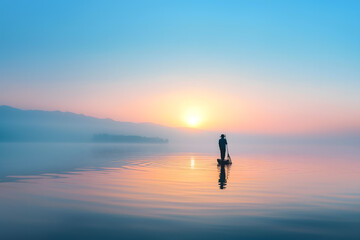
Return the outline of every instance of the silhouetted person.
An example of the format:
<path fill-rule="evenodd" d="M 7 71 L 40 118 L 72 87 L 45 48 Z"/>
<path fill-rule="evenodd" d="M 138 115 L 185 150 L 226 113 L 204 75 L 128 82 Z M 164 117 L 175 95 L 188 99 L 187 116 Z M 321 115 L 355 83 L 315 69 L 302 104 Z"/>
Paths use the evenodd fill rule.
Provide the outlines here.
<path fill-rule="evenodd" d="M 219 145 L 221 157 L 221 160 L 224 161 L 225 157 L 226 150 L 227 140 L 225 139 L 225 135 L 223 134 L 221 134 L 221 138 L 219 140 Z"/>

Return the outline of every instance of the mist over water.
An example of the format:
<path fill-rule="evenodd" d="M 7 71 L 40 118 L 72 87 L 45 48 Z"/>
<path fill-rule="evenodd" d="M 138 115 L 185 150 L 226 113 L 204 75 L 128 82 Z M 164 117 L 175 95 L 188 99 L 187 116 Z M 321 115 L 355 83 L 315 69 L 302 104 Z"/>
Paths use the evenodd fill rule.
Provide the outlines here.
<path fill-rule="evenodd" d="M 4 239 L 183 239 L 212 239 L 236 238 L 257 239 L 359 239 L 360 210 L 360 167 L 359 150 L 353 147 L 309 146 L 231 145 L 233 165 L 222 168 L 215 163 L 218 155 L 216 146 L 199 146 L 196 152 L 196 146 L 167 144 L 150 144 L 32 143 L 0 143 L 0 236 Z"/>

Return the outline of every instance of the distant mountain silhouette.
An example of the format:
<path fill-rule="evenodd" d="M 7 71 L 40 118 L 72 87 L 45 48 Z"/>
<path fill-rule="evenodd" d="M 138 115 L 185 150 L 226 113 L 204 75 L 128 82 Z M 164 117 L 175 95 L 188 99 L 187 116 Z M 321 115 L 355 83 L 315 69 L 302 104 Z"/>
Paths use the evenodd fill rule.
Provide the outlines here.
<path fill-rule="evenodd" d="M 137 136 L 140 142 L 143 136 L 142 142 L 150 140 L 145 137 L 167 139 L 171 136 L 179 135 L 179 129 L 167 127 L 150 123 L 141 123 L 121 122 L 108 119 L 102 119 L 69 112 L 34 110 L 23 110 L 7 106 L 0 106 L 0 141 L 4 142 L 13 141 L 53 141 L 86 142 L 93 141 L 95 134 L 105 134 L 127 136 Z M 130 142 L 135 140 L 129 140 Z"/>

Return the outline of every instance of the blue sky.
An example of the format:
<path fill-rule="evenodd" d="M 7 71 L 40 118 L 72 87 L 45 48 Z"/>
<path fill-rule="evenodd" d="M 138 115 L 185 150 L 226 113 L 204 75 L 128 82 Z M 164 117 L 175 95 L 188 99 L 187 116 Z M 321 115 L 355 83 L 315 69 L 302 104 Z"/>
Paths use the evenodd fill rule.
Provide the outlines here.
<path fill-rule="evenodd" d="M 195 89 L 212 93 L 221 88 L 219 95 L 224 94 L 245 96 L 240 100 L 252 102 L 261 109 L 270 100 L 274 106 L 288 101 L 290 108 L 306 109 L 311 103 L 301 103 L 301 99 L 314 99 L 314 108 L 327 108 L 335 113 L 329 117 L 342 116 L 345 120 L 335 120 L 341 125 L 350 125 L 359 118 L 360 62 L 360 1 L 228 1 L 0 1 L 0 103 L 24 108 L 57 109 L 82 113 L 103 117 L 111 117 L 118 120 L 141 121 L 139 113 L 133 116 L 125 109 L 114 114 L 110 110 L 136 100 L 138 109 L 146 108 L 147 99 L 167 91 Z M 84 105 L 95 98 L 104 98 L 105 95 L 114 97 L 103 101 L 92 108 Z M 152 121 L 166 124 L 166 120 L 154 119 L 144 115 L 144 121 Z M 99 110 L 114 101 L 118 104 L 106 111 Z M 287 113 L 278 108 L 275 112 L 286 119 Z M 96 89 L 105 94 L 95 95 Z M 74 99 L 75 104 L 65 99 Z M 305 114 L 314 114 L 315 109 Z M 122 98 L 116 95 L 127 96 Z"/>

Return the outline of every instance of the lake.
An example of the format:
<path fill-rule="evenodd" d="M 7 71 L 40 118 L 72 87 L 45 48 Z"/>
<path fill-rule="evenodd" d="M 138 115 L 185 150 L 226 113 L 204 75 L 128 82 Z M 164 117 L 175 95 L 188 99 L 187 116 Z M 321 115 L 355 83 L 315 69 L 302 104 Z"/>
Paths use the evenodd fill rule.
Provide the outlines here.
<path fill-rule="evenodd" d="M 0 239 L 189 239 L 360 239 L 360 150 L 354 146 L 268 146 L 231 146 L 233 165 L 224 167 L 218 166 L 216 160 L 218 156 L 216 145 L 210 147 L 202 146 L 198 148 L 193 146 L 164 144 L 150 145 L 132 144 L 46 143 L 0 143 Z"/>

